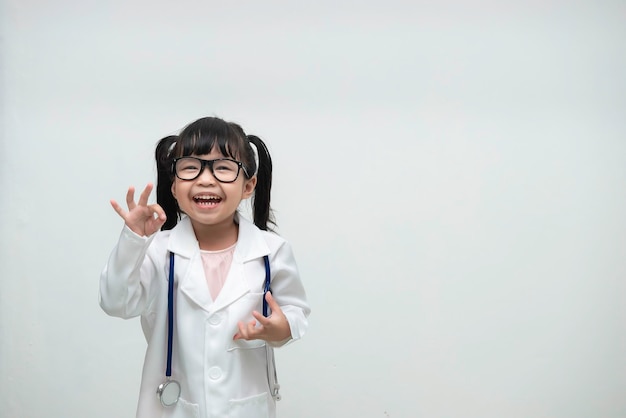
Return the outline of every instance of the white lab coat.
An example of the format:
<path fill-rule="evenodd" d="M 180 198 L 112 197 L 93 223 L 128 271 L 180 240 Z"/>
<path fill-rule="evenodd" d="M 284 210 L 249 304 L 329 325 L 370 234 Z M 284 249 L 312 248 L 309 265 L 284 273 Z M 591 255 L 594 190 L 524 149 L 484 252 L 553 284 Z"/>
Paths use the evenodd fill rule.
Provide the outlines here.
<path fill-rule="evenodd" d="M 186 216 L 170 231 L 161 231 L 149 237 L 140 237 L 125 226 L 100 278 L 100 305 L 107 314 L 124 318 L 140 316 L 147 345 L 136 418 L 207 418 L 211 417 L 246 418 L 275 417 L 275 402 L 269 392 L 265 340 L 233 341 L 238 321 L 251 321 L 253 309 L 261 312 L 265 272 L 263 256 L 269 255 L 271 270 L 271 286 L 274 298 L 281 307 L 289 323 L 293 341 L 301 338 L 306 330 L 309 308 L 290 245 L 278 235 L 259 229 L 249 221 L 237 215 L 239 234 L 230 270 L 223 288 L 214 302 L 207 287 L 198 244 L 190 221 Z M 174 407 L 162 408 L 155 391 L 165 378 L 167 347 L 167 292 L 170 250 L 175 254 L 175 321 L 172 366 L 172 378 L 180 382 L 182 389 L 179 401 Z M 278 347 L 288 341 L 271 344 Z"/>

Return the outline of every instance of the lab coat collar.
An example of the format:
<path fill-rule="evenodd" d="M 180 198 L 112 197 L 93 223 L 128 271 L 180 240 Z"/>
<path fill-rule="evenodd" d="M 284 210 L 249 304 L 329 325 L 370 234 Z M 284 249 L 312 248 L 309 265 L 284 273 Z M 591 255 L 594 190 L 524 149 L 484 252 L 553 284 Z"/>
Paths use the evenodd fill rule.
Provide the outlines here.
<path fill-rule="evenodd" d="M 254 224 L 245 218 L 239 216 L 239 214 L 235 214 L 235 222 L 239 224 L 239 232 L 237 244 L 233 258 L 238 262 L 243 263 L 258 258 L 269 255 L 270 251 L 269 247 L 263 236 L 263 232 Z"/>
<path fill-rule="evenodd" d="M 263 236 L 263 232 L 250 221 L 236 213 L 235 216 L 235 221 L 239 226 L 238 238 L 236 248 L 233 257 L 234 261 L 243 263 L 253 259 L 262 257 L 270 253 L 269 247 Z M 172 229 L 168 244 L 168 250 L 180 256 L 191 259 L 193 255 L 199 253 L 199 246 L 190 220 L 187 216 L 183 216 L 176 226 Z"/>
<path fill-rule="evenodd" d="M 177 264 L 175 268 L 178 272 L 187 272 L 182 276 L 178 276 L 180 290 L 205 311 L 212 312 L 221 309 L 231 304 L 252 290 L 245 279 L 243 266 L 245 262 L 262 257 L 269 254 L 269 247 L 263 236 L 263 232 L 248 220 L 236 214 L 235 220 L 239 225 L 238 239 L 230 269 L 223 288 L 215 301 L 212 300 L 208 291 L 198 243 L 189 218 L 184 216 L 176 227 L 172 229 L 168 244 L 168 250 L 187 259 L 188 266 Z"/>

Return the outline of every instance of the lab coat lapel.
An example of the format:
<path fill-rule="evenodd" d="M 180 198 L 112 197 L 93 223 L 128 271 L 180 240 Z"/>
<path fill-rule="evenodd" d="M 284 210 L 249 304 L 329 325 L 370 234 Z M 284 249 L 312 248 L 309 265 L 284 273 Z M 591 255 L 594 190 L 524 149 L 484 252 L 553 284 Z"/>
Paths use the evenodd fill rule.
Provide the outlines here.
<path fill-rule="evenodd" d="M 226 280 L 223 287 L 220 292 L 211 309 L 215 311 L 222 309 L 231 304 L 250 292 L 250 288 L 245 280 L 243 264 L 236 261 L 233 256 L 233 260 Z"/>
<path fill-rule="evenodd" d="M 240 217 L 236 214 L 236 220 L 239 224 L 239 232 L 237 245 L 234 252 L 230 270 L 223 288 L 218 296 L 212 309 L 217 310 L 222 309 L 233 303 L 251 291 L 250 283 L 247 279 L 245 273 L 245 263 L 268 254 L 269 254 L 269 248 L 262 235 L 262 232 L 253 224 L 244 218 Z"/>
<path fill-rule="evenodd" d="M 178 286 L 179 290 L 200 307 L 206 311 L 210 310 L 212 302 L 207 286 L 198 244 L 192 225 L 188 217 L 184 217 L 172 230 L 168 244 L 168 250 L 176 254 L 175 263 L 176 280 L 178 280 Z"/>

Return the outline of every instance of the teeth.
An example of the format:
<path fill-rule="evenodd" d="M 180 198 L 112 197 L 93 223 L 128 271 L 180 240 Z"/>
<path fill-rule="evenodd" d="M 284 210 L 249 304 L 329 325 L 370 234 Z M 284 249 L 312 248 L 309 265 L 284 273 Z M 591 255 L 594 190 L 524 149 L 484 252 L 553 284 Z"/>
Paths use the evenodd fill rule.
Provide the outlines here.
<path fill-rule="evenodd" d="M 195 199 L 198 200 L 202 200 L 211 201 L 209 200 L 218 201 L 222 199 L 217 196 L 196 196 Z"/>

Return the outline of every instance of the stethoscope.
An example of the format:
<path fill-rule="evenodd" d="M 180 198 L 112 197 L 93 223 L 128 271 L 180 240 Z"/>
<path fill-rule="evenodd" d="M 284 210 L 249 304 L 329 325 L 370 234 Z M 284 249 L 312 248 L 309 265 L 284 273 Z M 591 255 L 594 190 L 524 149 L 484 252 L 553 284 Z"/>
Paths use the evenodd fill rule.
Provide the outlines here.
<path fill-rule="evenodd" d="M 173 341 L 174 305 L 174 253 L 170 252 L 170 262 L 168 292 L 168 324 L 167 351 L 166 380 L 157 387 L 157 395 L 161 403 L 165 407 L 169 407 L 173 406 L 178 402 L 181 392 L 181 386 L 179 382 L 171 378 L 172 349 Z M 263 292 L 263 316 L 268 317 L 268 304 L 265 298 L 268 291 L 270 291 L 270 270 L 269 257 L 264 255 L 265 273 L 265 278 Z"/>

